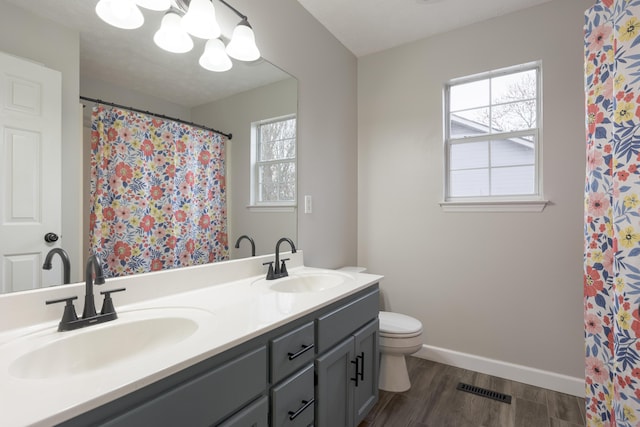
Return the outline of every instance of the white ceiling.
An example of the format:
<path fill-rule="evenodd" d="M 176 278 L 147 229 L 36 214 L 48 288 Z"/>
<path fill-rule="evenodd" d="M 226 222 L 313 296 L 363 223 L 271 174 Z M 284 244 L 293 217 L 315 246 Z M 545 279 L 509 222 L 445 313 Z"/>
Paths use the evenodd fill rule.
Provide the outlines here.
<path fill-rule="evenodd" d="M 0 0 L 0 14 L 4 1 L 66 26 L 80 31 L 80 76 L 87 76 L 158 97 L 188 107 L 197 106 L 288 77 L 289 76 L 262 59 L 250 64 L 234 60 L 233 70 L 223 73 L 214 73 L 203 69 L 196 64 L 204 46 L 204 40 L 194 40 L 195 46 L 191 52 L 179 55 L 166 52 L 156 47 L 152 40 L 163 14 L 144 9 L 145 24 L 137 30 L 122 30 L 111 27 L 100 20 L 94 12 L 98 0 Z M 552 0 L 297 0 L 356 56 L 361 56 L 521 9 Z M 239 18 L 221 4 L 216 7 L 218 20 L 225 36 L 229 38 Z M 242 11 L 250 15 L 251 10 Z"/>
<path fill-rule="evenodd" d="M 553 0 L 297 0 L 305 8 L 321 23 L 346 47 L 358 57 L 397 46 L 495 17 L 544 3 Z"/>

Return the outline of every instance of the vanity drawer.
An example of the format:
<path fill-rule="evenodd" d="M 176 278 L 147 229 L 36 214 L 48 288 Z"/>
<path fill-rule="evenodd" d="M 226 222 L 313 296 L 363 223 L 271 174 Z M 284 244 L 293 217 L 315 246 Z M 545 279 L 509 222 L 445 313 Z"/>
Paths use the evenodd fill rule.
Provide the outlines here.
<path fill-rule="evenodd" d="M 309 365 L 308 367 L 296 373 L 286 380 L 277 386 L 272 388 L 271 412 L 272 422 L 271 427 L 305 427 L 314 423 L 314 372 L 313 365 Z"/>
<path fill-rule="evenodd" d="M 268 398 L 265 396 L 252 403 L 224 422 L 218 425 L 217 427 L 245 427 L 249 426 L 254 427 L 268 427 Z"/>
<path fill-rule="evenodd" d="M 379 307 L 379 290 L 376 289 L 370 293 L 366 294 L 352 302 L 317 318 L 316 350 L 318 354 L 322 353 L 332 347 L 361 326 L 378 317 Z"/>
<path fill-rule="evenodd" d="M 271 383 L 275 384 L 290 374 L 306 365 L 312 361 L 315 353 L 314 348 L 314 325 L 312 321 L 302 326 L 275 339 L 270 341 L 271 361 Z"/>
<path fill-rule="evenodd" d="M 187 423 L 191 426 L 209 426 L 238 410 L 265 391 L 267 384 L 266 365 L 267 367 L 267 350 L 264 346 L 244 354 L 232 361 L 186 382 L 155 398 L 103 424 L 110 427 L 120 426 L 124 427 L 135 426 L 173 427 Z"/>

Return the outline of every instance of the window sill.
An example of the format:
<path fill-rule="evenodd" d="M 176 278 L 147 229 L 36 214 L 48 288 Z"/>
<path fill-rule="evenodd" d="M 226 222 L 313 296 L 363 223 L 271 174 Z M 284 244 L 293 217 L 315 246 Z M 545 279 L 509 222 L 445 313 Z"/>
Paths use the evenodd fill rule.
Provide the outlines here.
<path fill-rule="evenodd" d="M 287 206 L 266 206 L 254 205 L 250 205 L 246 208 L 251 212 L 277 213 L 295 212 L 297 206 L 293 205 Z"/>
<path fill-rule="evenodd" d="M 456 201 L 440 202 L 440 206 L 444 212 L 542 212 L 546 206 L 550 202 L 546 200 L 541 200 L 529 201 Z"/>

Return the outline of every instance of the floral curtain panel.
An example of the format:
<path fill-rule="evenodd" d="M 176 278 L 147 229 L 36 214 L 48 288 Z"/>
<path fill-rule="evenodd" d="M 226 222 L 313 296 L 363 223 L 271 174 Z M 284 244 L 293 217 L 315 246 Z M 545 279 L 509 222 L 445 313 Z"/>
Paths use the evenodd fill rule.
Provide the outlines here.
<path fill-rule="evenodd" d="M 640 129 L 640 12 L 640 0 L 601 0 L 585 13 L 585 66 L 587 161 L 585 196 L 585 226 L 584 291 L 586 370 L 586 405 L 588 426 L 640 426 Z"/>
<path fill-rule="evenodd" d="M 111 277 L 207 263 L 228 259 L 224 151 L 225 137 L 215 132 L 114 107 L 96 105 L 92 114 L 91 151 L 90 248 L 102 260 L 105 276 Z"/>

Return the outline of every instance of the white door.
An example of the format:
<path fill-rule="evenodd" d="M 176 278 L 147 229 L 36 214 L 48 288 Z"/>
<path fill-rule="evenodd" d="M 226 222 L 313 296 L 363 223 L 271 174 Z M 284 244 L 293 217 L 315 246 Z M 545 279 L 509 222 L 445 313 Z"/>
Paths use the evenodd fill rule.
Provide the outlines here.
<path fill-rule="evenodd" d="M 48 233 L 61 235 L 61 73 L 36 63 L 0 52 L 0 286 L 0 293 L 38 288 L 62 282 L 59 267 L 56 277 L 42 269 L 43 260 L 48 250 L 55 246 L 61 246 L 61 238 L 55 243 L 45 243 L 44 236 Z M 59 266 L 61 261 L 57 258 L 52 265 Z"/>

